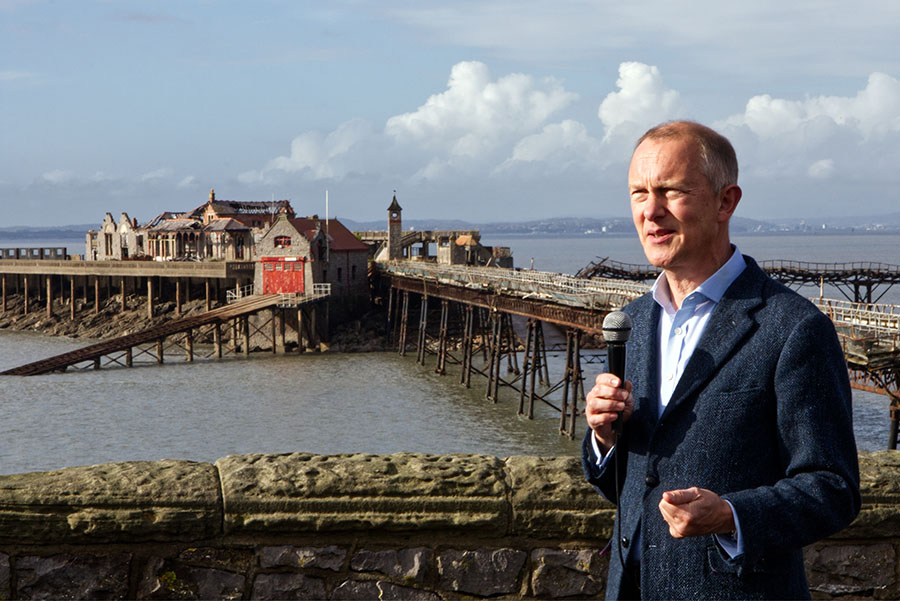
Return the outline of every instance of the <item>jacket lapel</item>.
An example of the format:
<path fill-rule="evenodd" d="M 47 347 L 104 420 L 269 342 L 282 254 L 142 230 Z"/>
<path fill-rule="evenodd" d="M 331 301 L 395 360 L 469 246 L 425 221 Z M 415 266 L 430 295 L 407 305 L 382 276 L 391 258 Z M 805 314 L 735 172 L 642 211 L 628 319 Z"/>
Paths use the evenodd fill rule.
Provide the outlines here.
<path fill-rule="evenodd" d="M 745 256 L 747 266 L 744 271 L 727 290 L 715 308 L 697 346 L 684 371 L 663 414 L 667 415 L 709 381 L 754 326 L 755 322 L 749 313 L 763 303 L 762 294 L 764 284 L 767 277 L 751 258 Z"/>

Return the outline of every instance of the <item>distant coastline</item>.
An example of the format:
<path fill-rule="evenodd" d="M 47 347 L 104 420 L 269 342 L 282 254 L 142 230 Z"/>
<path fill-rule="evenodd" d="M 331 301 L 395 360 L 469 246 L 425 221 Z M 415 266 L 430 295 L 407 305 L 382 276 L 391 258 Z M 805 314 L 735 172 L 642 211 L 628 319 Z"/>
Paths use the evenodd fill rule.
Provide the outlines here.
<path fill-rule="evenodd" d="M 618 218 L 555 218 L 537 221 L 513 222 L 474 223 L 455 220 L 411 220 L 403 222 L 405 230 L 465 229 L 479 230 L 483 236 L 547 238 L 571 237 L 597 238 L 631 236 L 635 235 L 630 220 Z M 767 222 L 738 218 L 732 219 L 731 230 L 732 235 L 763 236 L 818 235 L 900 235 L 900 214 L 897 216 L 886 216 L 884 220 L 865 223 L 849 218 L 815 225 L 811 222 L 797 219 L 783 222 Z M 0 228 L 0 245 L 16 241 L 45 243 L 49 241 L 83 242 L 86 232 L 99 226 L 86 224 L 50 227 L 21 226 Z M 384 222 L 356 222 L 350 219 L 343 219 L 344 223 L 353 231 L 362 231 L 384 229 Z"/>

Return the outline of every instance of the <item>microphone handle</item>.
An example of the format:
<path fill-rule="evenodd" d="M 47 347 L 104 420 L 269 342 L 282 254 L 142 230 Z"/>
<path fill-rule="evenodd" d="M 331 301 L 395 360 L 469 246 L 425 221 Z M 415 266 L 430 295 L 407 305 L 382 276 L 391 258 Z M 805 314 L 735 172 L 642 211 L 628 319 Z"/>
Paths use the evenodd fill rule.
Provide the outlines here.
<path fill-rule="evenodd" d="M 620 387 L 624 387 L 625 373 L 626 347 L 624 343 L 618 342 L 612 342 L 607 344 L 607 360 L 608 372 L 613 374 L 619 378 L 622 383 Z M 612 425 L 613 431 L 619 436 L 622 432 L 624 422 L 622 412 L 619 412 L 618 417 Z"/>

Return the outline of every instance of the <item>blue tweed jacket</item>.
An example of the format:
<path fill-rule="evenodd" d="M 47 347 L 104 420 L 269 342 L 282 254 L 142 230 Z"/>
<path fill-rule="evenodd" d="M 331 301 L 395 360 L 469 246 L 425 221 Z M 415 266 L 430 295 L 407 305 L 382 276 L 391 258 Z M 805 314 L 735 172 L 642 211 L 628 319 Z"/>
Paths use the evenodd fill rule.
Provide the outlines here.
<path fill-rule="evenodd" d="M 583 465 L 588 480 L 608 500 L 616 502 L 613 460 L 619 461 L 621 493 L 617 519 L 621 521 L 621 538 L 613 540 L 606 599 L 618 599 L 622 573 L 617 546 L 626 547 L 640 529 L 643 599 L 778 599 L 809 598 L 801 547 L 841 530 L 853 520 L 860 508 L 858 462 L 852 426 L 851 397 L 846 365 L 832 323 L 815 306 L 765 274 L 749 256 L 747 267 L 720 300 L 663 414 L 658 418 L 658 328 L 660 309 L 648 293 L 625 308 L 635 324 L 627 348 L 626 378 L 632 381 L 636 408 L 612 457 L 601 471 L 597 466 L 588 431 L 583 448 Z M 741 524 L 746 552 L 731 561 L 711 536 L 673 539 L 657 507 L 664 491 L 693 486 L 710 489 L 732 503 Z"/>

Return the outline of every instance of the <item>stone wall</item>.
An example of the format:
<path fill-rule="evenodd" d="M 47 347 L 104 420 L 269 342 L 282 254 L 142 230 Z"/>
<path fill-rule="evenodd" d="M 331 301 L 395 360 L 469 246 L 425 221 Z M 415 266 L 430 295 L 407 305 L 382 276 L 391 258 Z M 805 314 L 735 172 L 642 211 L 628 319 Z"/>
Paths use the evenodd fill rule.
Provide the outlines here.
<path fill-rule="evenodd" d="M 487 597 L 521 599 L 591 598 L 603 596 L 608 557 L 601 551 L 610 534 L 614 511 L 584 483 L 576 458 L 400 455 L 286 455 L 230 456 L 211 464 L 174 460 L 120 463 L 0 477 L 0 599 L 92 598 L 183 599 L 467 599 Z M 864 508 L 854 525 L 807 550 L 807 569 L 814 597 L 899 598 L 898 549 L 900 542 L 900 452 L 861 453 Z"/>

